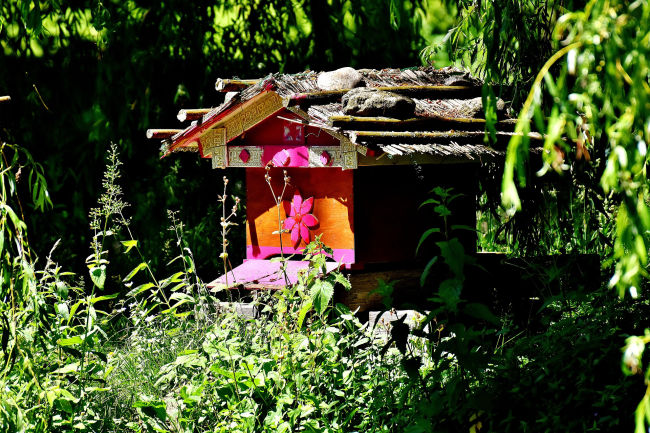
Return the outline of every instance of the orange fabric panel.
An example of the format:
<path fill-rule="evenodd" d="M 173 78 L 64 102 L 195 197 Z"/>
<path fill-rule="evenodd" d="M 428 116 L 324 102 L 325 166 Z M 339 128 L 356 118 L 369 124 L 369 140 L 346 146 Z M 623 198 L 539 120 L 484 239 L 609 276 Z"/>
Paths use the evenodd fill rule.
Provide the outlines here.
<path fill-rule="evenodd" d="M 335 249 L 354 249 L 353 192 L 353 170 L 344 171 L 339 168 L 288 168 L 287 172 L 291 179 L 284 193 L 283 204 L 280 208 L 281 219 L 285 220 L 296 187 L 305 201 L 308 197 L 314 197 L 314 205 L 311 213 L 318 219 L 319 223 L 310 233 L 312 239 L 317 235 L 322 234 L 322 240 L 326 246 Z M 269 187 L 265 180 L 266 169 L 261 168 L 250 168 L 246 170 L 247 193 L 247 246 L 280 247 L 279 236 L 272 233 L 278 230 L 278 212 Z M 269 171 L 275 195 L 280 195 L 284 185 L 282 168 L 274 168 Z M 289 234 L 282 234 L 283 247 L 293 246 Z M 304 242 L 298 247 L 305 247 Z"/>

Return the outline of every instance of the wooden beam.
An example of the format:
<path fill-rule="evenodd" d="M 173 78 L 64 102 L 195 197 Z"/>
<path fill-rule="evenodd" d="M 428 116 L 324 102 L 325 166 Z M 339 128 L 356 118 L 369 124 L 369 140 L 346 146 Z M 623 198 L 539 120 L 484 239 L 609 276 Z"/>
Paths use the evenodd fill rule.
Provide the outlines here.
<path fill-rule="evenodd" d="M 377 131 L 385 130 L 396 131 L 422 131 L 445 130 L 478 131 L 485 130 L 486 119 L 464 118 L 453 118 L 440 116 L 421 118 L 413 118 L 404 120 L 384 117 L 366 117 L 341 115 L 330 117 L 330 124 L 334 127 L 339 127 L 345 130 L 354 130 Z M 513 132 L 516 122 L 514 118 L 497 122 L 496 129 L 500 131 Z"/>
<path fill-rule="evenodd" d="M 9 96 L 0 96 L 0 102 L 7 102 L 11 100 L 11 97 Z"/>
<path fill-rule="evenodd" d="M 353 142 L 369 143 L 386 143 L 397 144 L 404 143 L 408 144 L 417 143 L 439 143 L 455 142 L 461 144 L 482 144 L 485 136 L 485 132 L 475 131 L 420 132 L 392 131 L 350 131 L 350 137 Z M 502 146 L 506 146 L 515 133 L 501 132 L 497 132 L 496 136 L 498 145 Z M 528 134 L 532 147 L 542 146 L 544 138 L 541 134 L 532 132 Z"/>
<path fill-rule="evenodd" d="M 344 304 L 353 310 L 359 308 L 359 312 L 382 308 L 381 295 L 377 294 L 376 290 L 379 280 L 389 281 L 393 282 L 396 294 L 400 294 L 405 290 L 410 293 L 413 290 L 420 290 L 419 278 L 423 272 L 419 267 L 415 269 L 397 269 L 384 271 L 352 270 L 349 274 L 349 278 L 353 288 L 349 291 L 339 290 L 335 291 L 335 302 L 339 302 Z"/>
<path fill-rule="evenodd" d="M 218 78 L 215 84 L 215 89 L 219 92 L 226 92 L 239 91 L 245 88 L 255 84 L 261 80 L 257 79 L 224 79 Z"/>
<path fill-rule="evenodd" d="M 395 93 L 406 96 L 418 98 L 443 99 L 467 99 L 481 96 L 481 87 L 471 86 L 384 86 L 382 87 L 368 87 L 370 89 Z M 317 102 L 330 102 L 338 100 L 351 89 L 336 90 L 301 93 L 296 93 L 290 97 L 290 103 L 299 104 Z"/>
<path fill-rule="evenodd" d="M 145 132 L 148 139 L 168 139 L 182 131 L 183 130 L 177 129 L 149 129 Z"/>
<path fill-rule="evenodd" d="M 191 121 L 201 119 L 205 114 L 209 113 L 212 109 L 181 109 L 178 113 L 177 117 L 179 121 L 183 122 L 187 121 Z"/>

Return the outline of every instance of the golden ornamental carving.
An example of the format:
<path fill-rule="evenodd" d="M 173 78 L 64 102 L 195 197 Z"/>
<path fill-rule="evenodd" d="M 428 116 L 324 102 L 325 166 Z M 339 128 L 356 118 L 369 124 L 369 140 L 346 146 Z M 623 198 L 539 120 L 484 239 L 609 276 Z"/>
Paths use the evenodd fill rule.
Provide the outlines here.
<path fill-rule="evenodd" d="M 341 150 L 343 157 L 342 169 L 356 169 L 358 165 L 357 150 L 355 145 L 346 138 L 346 139 L 341 140 Z"/>
<path fill-rule="evenodd" d="M 221 128 L 214 128 L 206 131 L 200 138 L 203 157 L 207 157 L 212 156 L 215 151 L 220 147 L 224 147 L 226 143 L 225 136 L 225 129 Z"/>
<path fill-rule="evenodd" d="M 256 146 L 234 146 L 228 148 L 228 167 L 262 167 L 262 158 L 263 148 Z M 242 160 L 241 156 L 244 151 L 248 152 L 248 160 L 246 161 Z"/>
<path fill-rule="evenodd" d="M 247 102 L 230 114 L 222 121 L 218 125 L 226 129 L 226 143 L 237 137 L 247 130 L 251 128 L 283 108 L 282 99 L 276 92 L 268 92 L 261 94 Z"/>
<path fill-rule="evenodd" d="M 308 148 L 309 155 L 309 167 L 343 167 L 343 155 L 340 147 L 336 146 L 313 146 Z M 331 158 L 329 165 L 325 165 L 321 160 L 321 156 L 323 152 L 327 152 Z"/>
<path fill-rule="evenodd" d="M 206 131 L 200 138 L 203 156 L 212 158 L 212 168 L 224 168 L 227 166 L 226 153 L 225 128 L 214 128 Z"/>

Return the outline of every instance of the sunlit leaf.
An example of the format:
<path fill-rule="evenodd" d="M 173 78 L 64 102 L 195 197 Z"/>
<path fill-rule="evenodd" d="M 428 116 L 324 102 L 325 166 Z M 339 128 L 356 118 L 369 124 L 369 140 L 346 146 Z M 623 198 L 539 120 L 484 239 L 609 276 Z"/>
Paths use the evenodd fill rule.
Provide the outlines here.
<path fill-rule="evenodd" d="M 100 289 L 104 288 L 106 277 L 106 265 L 101 265 L 97 266 L 91 268 L 89 272 L 90 272 L 90 276 L 92 281 L 94 285 Z"/>
<path fill-rule="evenodd" d="M 138 272 L 146 268 L 147 268 L 147 264 L 143 262 L 142 262 L 135 267 L 123 280 L 123 282 L 127 282 L 131 280 Z"/>

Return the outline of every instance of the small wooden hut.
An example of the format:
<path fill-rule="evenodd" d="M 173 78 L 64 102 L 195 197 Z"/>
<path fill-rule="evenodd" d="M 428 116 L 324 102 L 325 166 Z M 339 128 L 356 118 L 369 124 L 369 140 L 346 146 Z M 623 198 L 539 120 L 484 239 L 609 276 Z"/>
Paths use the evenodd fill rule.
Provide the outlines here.
<path fill-rule="evenodd" d="M 274 74 L 259 80 L 217 80 L 216 91 L 227 92 L 224 102 L 216 108 L 180 110 L 178 119 L 192 122 L 183 130 L 148 130 L 149 138 L 162 138 L 164 156 L 187 150 L 211 161 L 214 168 L 241 167 L 246 170 L 246 261 L 228 273 L 228 284 L 250 289 L 277 288 L 285 284 L 285 277 L 277 275 L 278 264 L 269 260 L 280 254 L 300 253 L 306 244 L 317 235 L 334 251 L 328 271 L 341 266 L 350 274 L 353 290 L 341 299 L 352 307 L 369 307 L 369 292 L 376 287 L 377 279 L 398 279 L 407 284 L 420 275 L 415 252 L 420 234 L 433 224 L 430 216 L 417 210 L 434 184 L 452 187 L 463 195 L 453 216 L 455 224 L 476 227 L 477 168 L 480 163 L 501 157 L 515 125 L 509 120 L 498 121 L 496 146 L 485 145 L 485 123 L 481 101 L 481 82 L 460 70 L 448 68 L 389 69 L 381 70 L 343 68 L 332 72 L 289 74 Z M 285 171 L 291 182 L 282 197 L 283 234 L 278 235 L 278 216 L 275 201 L 264 178 L 268 172 L 274 191 L 282 191 Z M 292 261 L 288 266 L 289 280 L 294 281 L 299 270 L 307 266 L 304 261 Z M 466 250 L 476 250 L 475 237 L 470 233 L 463 240 Z M 223 276 L 209 284 L 215 286 L 227 282 Z"/>

